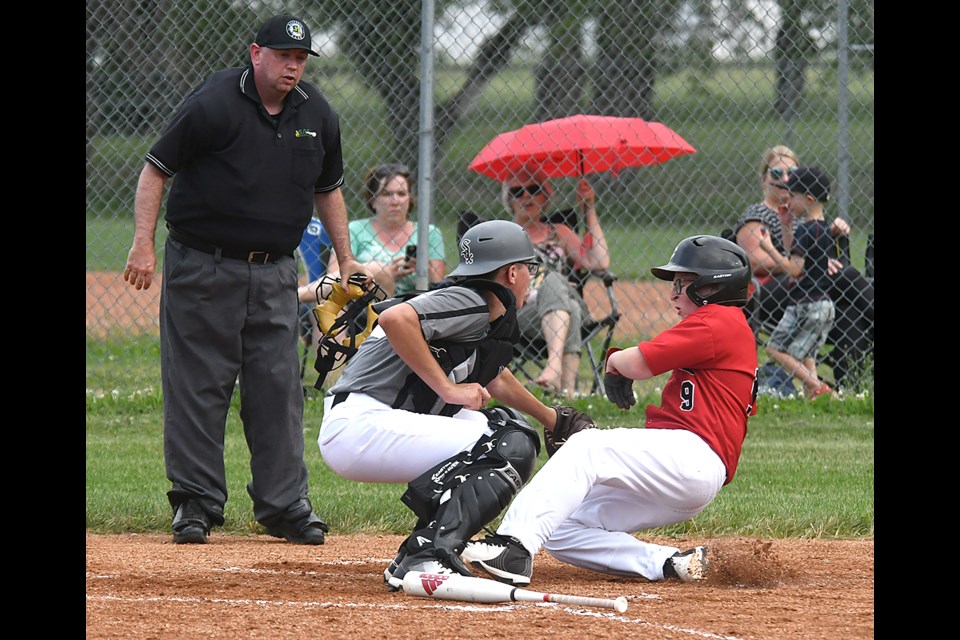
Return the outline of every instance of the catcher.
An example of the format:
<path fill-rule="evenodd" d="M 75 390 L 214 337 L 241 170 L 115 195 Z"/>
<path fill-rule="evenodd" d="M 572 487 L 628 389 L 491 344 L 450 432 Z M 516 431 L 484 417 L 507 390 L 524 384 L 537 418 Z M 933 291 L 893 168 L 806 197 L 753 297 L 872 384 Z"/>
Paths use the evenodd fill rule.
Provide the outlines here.
<path fill-rule="evenodd" d="M 750 264 L 744 250 L 734 243 L 715 236 L 696 236 L 681 240 L 667 264 L 650 270 L 657 278 L 673 282 L 671 298 L 681 321 L 648 341 L 626 349 L 611 348 L 607 353 L 605 387 L 608 398 L 621 409 L 630 409 L 636 402 L 631 383 L 673 370 L 663 389 L 660 406 L 647 405 L 645 428 L 592 429 L 575 435 L 517 496 L 494 535 L 467 545 L 461 559 L 516 587 L 530 584 L 533 557 L 543 547 L 560 561 L 604 573 L 659 581 L 670 577 L 685 581 L 704 579 L 708 568 L 706 547 L 699 546 L 684 552 L 674 547 L 643 542 L 632 535 L 641 530 L 669 525 L 694 517 L 707 507 L 723 486 L 733 479 L 747 429 L 748 416 L 755 414 L 757 358 L 756 341 L 742 311 L 751 277 Z"/>
<path fill-rule="evenodd" d="M 591 418 L 568 407 L 548 407 L 538 400 L 507 370 L 519 334 L 515 311 L 540 265 L 525 229 L 510 221 L 497 220 L 480 223 L 464 233 L 459 246 L 460 260 L 443 287 L 409 298 L 393 298 L 373 305 L 379 323 L 345 365 L 339 379 L 327 392 L 318 443 L 326 464 L 340 476 L 361 482 L 409 484 L 401 499 L 414 513 L 418 521 L 383 575 L 390 591 L 400 589 L 407 570 L 473 575 L 459 557 L 467 541 L 498 516 L 534 472 L 541 439 L 522 413 L 529 414 L 544 426 L 547 452 L 554 453 L 574 430 L 595 427 Z M 507 406 L 487 408 L 491 398 Z"/>

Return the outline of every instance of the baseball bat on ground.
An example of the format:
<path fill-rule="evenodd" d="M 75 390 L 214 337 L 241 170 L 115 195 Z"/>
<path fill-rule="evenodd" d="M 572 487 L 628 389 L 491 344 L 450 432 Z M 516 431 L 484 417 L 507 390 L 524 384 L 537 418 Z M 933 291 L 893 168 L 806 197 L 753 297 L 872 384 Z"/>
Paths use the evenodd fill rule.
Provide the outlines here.
<path fill-rule="evenodd" d="M 456 574 L 439 574 L 427 572 L 408 572 L 403 579 L 403 590 L 410 595 L 448 600 L 455 600 L 480 603 L 495 603 L 515 601 L 526 602 L 545 602 L 612 609 L 623 614 L 627 608 L 626 598 L 622 596 L 615 599 L 609 599 L 545 593 L 515 587 L 486 578 L 461 576 Z"/>

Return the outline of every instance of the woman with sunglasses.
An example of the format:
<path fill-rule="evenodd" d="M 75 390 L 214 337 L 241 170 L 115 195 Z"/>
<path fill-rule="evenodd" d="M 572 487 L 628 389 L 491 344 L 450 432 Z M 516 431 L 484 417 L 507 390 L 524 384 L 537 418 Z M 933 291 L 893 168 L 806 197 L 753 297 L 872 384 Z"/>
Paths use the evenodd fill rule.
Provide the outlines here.
<path fill-rule="evenodd" d="M 579 180 L 576 195 L 586 229 L 583 238 L 568 224 L 555 220 L 549 212 L 553 194 L 553 187 L 546 175 L 538 168 L 524 168 L 502 183 L 501 201 L 516 223 L 527 231 L 544 266 L 539 277 L 532 281 L 526 304 L 517 314 L 521 333 L 532 339 L 543 338 L 546 344 L 546 363 L 536 383 L 552 392 L 571 398 L 575 393 L 582 345 L 580 326 L 591 317 L 589 310 L 569 276 L 577 270 L 608 269 L 610 264 L 607 242 L 596 212 L 594 191 L 586 177 Z"/>
<path fill-rule="evenodd" d="M 417 257 L 409 247 L 417 247 L 416 223 L 410 217 L 416 202 L 408 167 L 398 164 L 382 164 L 368 171 L 364 178 L 365 203 L 374 216 L 350 221 L 351 247 L 358 261 L 365 265 L 375 280 L 389 296 L 407 293 L 415 290 Z M 429 224 L 428 278 L 430 283 L 438 283 L 445 278 L 445 250 L 441 231 L 433 224 Z M 331 252 L 328 275 L 339 276 L 336 253 Z"/>
<path fill-rule="evenodd" d="M 764 326 L 775 326 L 789 302 L 789 293 L 793 280 L 783 266 L 788 264 L 795 231 L 799 223 L 788 208 L 790 193 L 776 185 L 786 182 L 791 171 L 799 165 L 799 158 L 793 150 L 783 145 L 777 145 L 765 150 L 758 170 L 763 195 L 761 202 L 750 205 L 738 219 L 733 228 L 736 243 L 746 251 L 751 261 L 752 269 L 761 290 L 759 294 L 760 306 L 758 317 Z M 849 255 L 839 250 L 841 238 L 850 236 L 850 225 L 838 215 L 829 225 L 829 234 L 837 240 L 838 256 L 830 258 L 829 271 L 833 284 L 830 294 L 836 305 L 836 321 L 827 342 L 835 347 L 825 360 L 833 369 L 836 384 L 841 385 L 850 368 L 872 350 L 874 286 L 850 263 Z M 768 253 L 760 244 L 764 236 L 768 236 L 774 250 Z"/>
<path fill-rule="evenodd" d="M 734 226 L 732 239 L 745 250 L 750 260 L 753 274 L 763 291 L 757 295 L 761 306 L 758 313 L 762 323 L 776 324 L 786 305 L 790 278 L 782 266 L 787 259 L 792 245 L 796 223 L 787 205 L 789 194 L 783 189 L 777 187 L 791 170 L 799 165 L 799 159 L 793 150 L 783 145 L 777 145 L 765 150 L 759 168 L 759 178 L 763 197 L 760 202 L 749 205 Z M 760 245 L 764 236 L 769 236 L 774 248 L 773 253 L 767 253 Z M 779 379 L 788 380 L 789 376 L 783 375 Z M 777 259 L 776 254 L 780 254 L 781 260 Z"/>
<path fill-rule="evenodd" d="M 754 274 L 762 284 L 766 284 L 773 276 L 785 274 L 780 262 L 761 248 L 761 241 L 765 235 L 769 236 L 777 252 L 788 257 L 794 234 L 794 221 L 787 204 L 790 195 L 783 189 L 777 187 L 791 170 L 799 165 L 798 157 L 790 148 L 778 144 L 764 152 L 759 171 L 759 178 L 763 197 L 761 201 L 750 205 L 738 220 L 734 228 L 736 241 L 748 254 Z M 768 311 L 775 313 L 776 306 Z"/>

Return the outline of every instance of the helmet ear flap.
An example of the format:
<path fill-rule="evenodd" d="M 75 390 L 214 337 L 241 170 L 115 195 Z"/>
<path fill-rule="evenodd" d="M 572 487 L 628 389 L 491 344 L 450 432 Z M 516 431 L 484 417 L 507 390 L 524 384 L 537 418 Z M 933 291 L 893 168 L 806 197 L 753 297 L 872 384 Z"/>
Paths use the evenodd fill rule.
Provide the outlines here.
<path fill-rule="evenodd" d="M 743 288 L 743 303 L 739 303 L 735 291 L 733 282 L 727 282 L 723 284 L 716 282 L 714 276 L 700 276 L 699 278 L 685 287 L 685 291 L 688 297 L 697 307 L 712 303 L 733 306 L 743 306 L 746 301 L 746 287 Z M 701 290 L 712 286 L 714 284 L 717 288 L 709 293 L 701 293 Z"/>
<path fill-rule="evenodd" d="M 706 283 L 704 281 L 704 277 L 698 277 L 695 281 L 689 284 L 685 288 L 685 292 L 688 298 L 698 307 L 708 305 L 709 300 L 698 292 Z"/>

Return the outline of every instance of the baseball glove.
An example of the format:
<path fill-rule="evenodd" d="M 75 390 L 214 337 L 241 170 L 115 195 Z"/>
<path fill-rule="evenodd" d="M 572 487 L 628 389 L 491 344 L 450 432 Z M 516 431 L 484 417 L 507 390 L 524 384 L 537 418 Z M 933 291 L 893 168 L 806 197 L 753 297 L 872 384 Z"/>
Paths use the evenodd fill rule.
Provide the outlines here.
<path fill-rule="evenodd" d="M 616 369 L 611 369 L 608 365 L 604 378 L 604 388 L 607 398 L 614 404 L 620 408 L 626 410 L 630 409 L 637 402 L 632 388 L 633 380 L 619 373 Z M 620 348 L 614 347 L 610 347 L 607 352 L 606 357 L 609 358 L 610 354 L 620 350 Z"/>
<path fill-rule="evenodd" d="M 552 407 L 558 415 L 553 431 L 544 429 L 544 439 L 548 457 L 552 457 L 561 446 L 574 434 L 586 429 L 597 428 L 591 416 L 567 406 L 556 406 Z"/>

